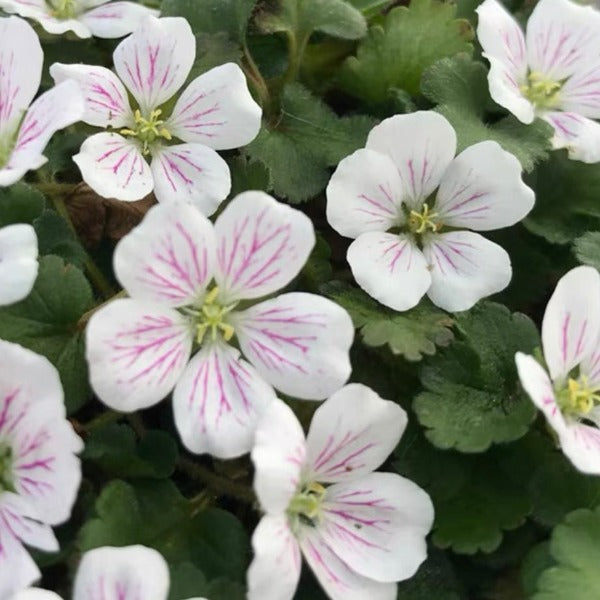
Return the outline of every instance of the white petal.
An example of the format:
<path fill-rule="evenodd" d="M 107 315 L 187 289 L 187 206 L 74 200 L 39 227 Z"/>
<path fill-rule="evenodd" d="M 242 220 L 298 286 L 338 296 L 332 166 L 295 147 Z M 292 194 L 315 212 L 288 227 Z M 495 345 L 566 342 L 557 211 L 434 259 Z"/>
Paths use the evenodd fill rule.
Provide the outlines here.
<path fill-rule="evenodd" d="M 84 112 L 84 105 L 83 98 L 77 84 L 72 81 L 65 81 L 52 88 L 36 99 L 27 112 L 19 130 L 15 146 L 9 161 L 7 168 L 20 169 L 34 169 L 38 167 L 41 160 L 47 160 L 41 155 L 47 144 L 54 133 L 80 120 Z"/>
<path fill-rule="evenodd" d="M 562 451 L 577 469 L 588 474 L 600 475 L 600 430 L 595 426 L 593 426 L 573 421 L 567 423 L 566 429 L 559 434 L 559 439 Z"/>
<path fill-rule="evenodd" d="M 16 135 L 16 130 L 24 114 L 40 86 L 43 61 L 43 53 L 38 37 L 31 26 L 25 21 L 16 17 L 0 18 L 0 133 L 1 137 Z"/>
<path fill-rule="evenodd" d="M 215 226 L 218 240 L 216 280 L 227 302 L 242 299 L 252 299 L 267 295 L 287 285 L 302 269 L 315 243 L 315 236 L 312 221 L 303 213 L 277 201 L 266 193 L 255 191 L 242 193 L 232 200 L 217 219 Z"/>
<path fill-rule="evenodd" d="M 186 204 L 153 205 L 140 224 L 136 227 L 117 244 L 113 258 L 116 277 L 131 297 L 142 300 L 175 307 L 197 304 L 201 302 L 214 271 L 216 240 L 212 224 L 196 209 Z"/>
<path fill-rule="evenodd" d="M 30 588 L 23 590 L 11 597 L 11 600 L 63 600 L 56 593 L 46 590 L 39 588 Z"/>
<path fill-rule="evenodd" d="M 432 111 L 420 111 L 404 115 L 396 115 L 385 120 L 371 130 L 366 144 L 366 148 L 390 156 L 398 169 L 403 184 L 404 200 L 411 208 L 419 208 L 426 199 L 438 186 L 446 169 L 456 154 L 456 133 L 448 121 L 441 115 Z"/>
<path fill-rule="evenodd" d="M 159 202 L 187 202 L 193 204 L 203 214 L 210 215 L 214 213 L 220 204 L 229 194 L 231 187 L 231 178 L 228 165 L 215 151 L 201 144 L 182 144 L 171 146 L 164 146 L 153 151 L 153 158 L 151 166 L 154 182 L 154 191 Z"/>
<path fill-rule="evenodd" d="M 114 66 L 120 78 L 139 104 L 143 116 L 149 119 L 149 113 L 171 98 L 181 87 L 189 74 L 195 58 L 196 48 L 195 38 L 187 20 L 179 17 L 159 19 L 148 15 L 141 22 L 138 28 L 117 46 L 113 55 Z"/>
<path fill-rule="evenodd" d="M 99 310 L 91 317 L 86 330 L 86 355 L 90 371 L 90 382 L 97 395 L 108 406 L 121 412 L 130 412 L 156 404 L 171 391 L 181 376 L 190 356 L 193 337 L 192 329 L 186 318 L 173 309 L 159 304 L 131 299 L 117 299 Z"/>
<path fill-rule="evenodd" d="M 368 231 L 385 231 L 405 221 L 401 206 L 402 194 L 402 182 L 397 169 L 389 156 L 367 149 L 360 149 L 340 162 L 327 187 L 327 221 L 337 232 L 346 237 L 355 238 Z"/>
<path fill-rule="evenodd" d="M 570 370 L 591 354 L 596 348 L 600 332 L 600 276 L 594 267 L 580 266 L 571 270 L 559 280 L 555 290 L 547 305 L 542 325 L 542 341 L 544 356 L 550 372 L 551 378 L 555 381 L 566 377 Z"/>
<path fill-rule="evenodd" d="M 85 111 L 81 118 L 84 122 L 94 126 L 103 127 L 109 126 L 116 128 L 127 126 L 133 126 L 133 116 L 127 96 L 127 91 L 121 82 L 112 71 L 104 67 L 79 64 L 68 64 L 54 63 L 50 68 L 50 73 L 57 84 L 69 79 L 75 80 L 79 85 L 85 104 Z"/>
<path fill-rule="evenodd" d="M 41 574 L 37 566 L 27 551 L 20 542 L 10 534 L 4 523 L 0 523 L 0 598 L 8 598 L 12 599 L 13 594 L 39 580 Z"/>
<path fill-rule="evenodd" d="M 166 600 L 169 589 L 169 571 L 166 561 L 156 550 L 138 545 L 117 548 L 113 547 L 101 547 L 85 553 L 78 568 L 74 583 L 73 600 Z"/>
<path fill-rule="evenodd" d="M 591 7 L 582 6 L 569 0 L 541 0 L 536 6 L 528 22 L 526 36 L 530 67 L 533 72 L 537 72 L 556 81 L 560 81 L 586 68 L 590 61 L 599 58 L 598 39 L 600 32 L 600 14 Z"/>
<path fill-rule="evenodd" d="M 454 159 L 444 175 L 437 196 L 434 208 L 443 224 L 453 227 L 462 227 L 482 231 L 492 230 L 513 225 L 523 219 L 530 211 L 534 205 L 535 193 L 521 180 L 521 165 L 513 155 L 503 150 L 500 145 L 493 141 L 483 141 L 467 148 Z"/>
<path fill-rule="evenodd" d="M 288 526 L 286 516 L 279 516 L 267 515 L 262 518 L 255 530 L 252 537 L 252 544 L 254 556 L 247 573 L 248 589 L 248 600 L 292 600 L 298 584 L 301 570 L 301 556 L 298 544 Z"/>
<path fill-rule="evenodd" d="M 560 91 L 560 107 L 562 111 L 573 112 L 582 116 L 592 118 L 600 118 L 600 56 L 592 64 L 585 69 L 577 72 L 565 82 Z"/>
<path fill-rule="evenodd" d="M 275 400 L 269 404 L 258 423 L 251 455 L 254 466 L 254 488 L 262 510 L 270 514 L 284 513 L 300 485 L 300 480 L 306 457 L 306 444 L 303 430 L 293 411 L 283 401 Z"/>
<path fill-rule="evenodd" d="M 318 525 L 318 531 L 327 544 L 351 569 L 364 576 L 382 582 L 396 582 L 412 577 L 427 555 L 426 537 L 433 523 L 434 511 L 431 500 L 425 491 L 411 481 L 393 473 L 371 473 L 355 481 L 334 484 L 328 488 L 322 507 L 322 520 Z"/>
<path fill-rule="evenodd" d="M 165 125 L 173 135 L 187 142 L 197 142 L 216 150 L 223 150 L 241 147 L 252 141 L 258 133 L 261 125 L 262 110 L 253 99 L 248 89 L 245 75 L 237 64 L 229 63 L 215 67 L 192 81 L 180 96 L 169 119 Z"/>
<path fill-rule="evenodd" d="M 17 302 L 28 296 L 32 289 L 38 272 L 38 248 L 37 239 L 34 228 L 27 224 L 16 224 L 0 228 L 0 306 Z"/>
<path fill-rule="evenodd" d="M 45 0 L 0 0 L 0 9 L 8 13 L 15 13 L 21 17 L 32 18 L 36 19 L 42 16 L 50 14 L 50 10 Z"/>
<path fill-rule="evenodd" d="M 449 233 L 431 235 L 424 244 L 424 254 L 431 270 L 432 283 L 427 294 L 434 304 L 445 310 L 452 312 L 467 310 L 481 299 L 505 289 L 511 280 L 512 270 L 509 256 L 504 249 L 478 234 L 467 231 L 456 231 Z"/>
<path fill-rule="evenodd" d="M 191 360 L 175 389 L 173 399 L 175 422 L 183 443 L 190 451 L 198 454 L 206 452 L 221 458 L 231 458 L 242 455 L 251 449 L 257 424 L 265 409 L 276 398 L 273 390 L 260 376 L 251 365 L 241 359 L 237 350 L 218 340 L 216 343 L 207 343 Z"/>
<path fill-rule="evenodd" d="M 360 235 L 350 246 L 347 253 L 347 259 L 357 283 L 370 295 L 383 304 L 398 311 L 408 310 L 417 304 L 431 285 L 431 276 L 427 268 L 427 262 L 421 251 L 409 235 L 377 232 L 369 232 Z"/>
<path fill-rule="evenodd" d="M 321 400 L 340 388 L 347 380 L 351 371 L 349 351 L 354 335 L 354 328 L 351 318 L 344 309 L 328 299 L 312 294 L 298 292 L 281 295 L 253 306 L 244 312 L 232 313 L 231 318 L 242 351 L 263 377 L 277 389 L 290 396 L 305 399 Z"/>
<path fill-rule="evenodd" d="M 97 8 L 94 8 L 83 13 L 79 16 L 79 21 L 85 25 L 90 31 L 92 36 L 100 38 L 120 38 L 133 32 L 138 26 L 141 20 L 147 15 L 158 16 L 159 11 L 153 10 L 134 2 L 121 1 L 107 3 Z"/>
<path fill-rule="evenodd" d="M 567 148 L 570 159 L 579 160 L 586 163 L 595 163 L 600 162 L 600 123 L 572 112 L 561 112 L 556 111 L 544 113 L 543 118 L 554 127 L 553 145 L 554 149 Z"/>
<path fill-rule="evenodd" d="M 404 410 L 396 403 L 384 400 L 369 388 L 361 384 L 349 384 L 335 393 L 318 408 L 314 414 L 307 437 L 308 457 L 307 462 L 309 466 L 305 479 L 309 481 L 330 482 L 340 482 L 353 480 L 374 470 L 382 464 L 397 445 L 407 424 L 407 416 Z"/>
<path fill-rule="evenodd" d="M 343 562 L 333 551 L 322 538 L 317 529 L 305 527 L 299 540 L 303 555 L 329 598 L 333 600 L 395 600 L 397 593 L 397 585 L 393 583 L 381 583 L 360 575 Z"/>
<path fill-rule="evenodd" d="M 139 145 L 134 141 L 128 140 L 117 134 L 105 132 L 93 135 L 82 144 L 79 154 L 73 156 L 74 162 L 78 165 L 84 181 L 98 194 L 104 197 L 127 201 L 140 200 L 153 190 L 153 177 L 150 167 L 142 155 Z"/>

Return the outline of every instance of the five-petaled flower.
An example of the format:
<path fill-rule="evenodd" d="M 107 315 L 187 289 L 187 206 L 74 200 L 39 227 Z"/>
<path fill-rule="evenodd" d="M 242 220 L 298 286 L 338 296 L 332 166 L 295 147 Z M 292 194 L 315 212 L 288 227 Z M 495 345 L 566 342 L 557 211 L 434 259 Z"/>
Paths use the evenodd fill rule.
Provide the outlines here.
<path fill-rule="evenodd" d="M 82 450 L 83 444 L 67 421 L 62 388 L 57 370 L 44 358 L 18 345 L 0 340 L 0 464 L 0 598 L 6 598 L 39 578 L 40 571 L 23 545 L 31 546 L 47 551 L 58 551 L 58 543 L 50 526 L 61 524 L 69 518 L 81 478 L 81 468 L 76 454 Z"/>
<path fill-rule="evenodd" d="M 88 38 L 92 36 L 103 38 L 119 38 L 131 33 L 138 25 L 140 19 L 147 15 L 158 15 L 158 11 L 145 7 L 137 2 L 128 1 L 92 0 L 0 0 L 0 8 L 7 12 L 14 13 L 26 18 L 30 18 L 40 23 L 47 32 L 54 34 L 61 34 L 71 31 L 81 38 Z"/>
<path fill-rule="evenodd" d="M 315 411 L 306 439 L 296 416 L 288 406 L 277 400 L 268 407 L 257 428 L 252 458 L 255 468 L 254 488 L 265 514 L 253 534 L 254 559 L 248 571 L 249 600 L 285 600 L 293 598 L 300 574 L 302 553 L 330 598 L 334 600 L 393 600 L 397 594 L 395 582 L 411 577 L 426 557 L 425 537 L 432 526 L 434 512 L 430 497 L 414 483 L 396 474 L 371 472 L 379 467 L 398 444 L 407 422 L 406 412 L 395 403 L 381 399 L 375 392 L 360 384 L 350 384 L 335 393 Z"/>
<path fill-rule="evenodd" d="M 237 65 L 230 63 L 216 67 L 193 80 L 182 93 L 170 111 L 166 106 L 188 77 L 195 58 L 195 37 L 186 19 L 146 17 L 136 31 L 118 45 L 114 53 L 114 65 L 119 78 L 106 68 L 94 66 L 53 64 L 50 71 L 56 82 L 73 79 L 81 85 L 87 108 L 82 120 L 91 125 L 117 130 L 93 135 L 84 142 L 79 153 L 72 158 L 79 165 L 84 181 L 100 195 L 128 201 L 139 199 L 153 191 L 160 202 L 182 201 L 193 202 L 204 214 L 211 215 L 231 189 L 230 169 L 215 150 L 233 149 L 248 143 L 259 133 L 262 112 L 249 93 L 244 74 Z M 133 111 L 128 101 L 128 89 L 137 104 Z"/>
<path fill-rule="evenodd" d="M 516 362 L 522 385 L 536 406 L 542 411 L 558 438 L 562 451 L 578 470 L 600 476 L 600 275 L 593 267 L 582 266 L 571 270 L 559 281 L 546 309 L 542 325 L 542 343 L 544 357 L 549 373 L 531 356 L 517 352 Z"/>
<path fill-rule="evenodd" d="M 340 162 L 327 188 L 327 217 L 331 226 L 342 235 L 355 239 L 348 249 L 347 258 L 356 281 L 368 293 L 386 306 L 402 311 L 415 306 L 426 292 L 435 304 L 449 311 L 467 310 L 482 298 L 504 289 L 510 281 L 512 272 L 509 256 L 502 248 L 476 233 L 457 230 L 464 228 L 485 231 L 510 226 L 522 219 L 534 205 L 534 193 L 521 180 L 521 167 L 516 158 L 490 140 L 469 147 L 455 157 L 457 139 L 454 129 L 444 117 L 434 112 L 417 112 L 407 115 L 398 115 L 385 120 L 370 132 L 366 146 Z"/>
<path fill-rule="evenodd" d="M 571 158 L 591 163 L 600 161 L 600 124 L 593 120 L 600 117 L 600 13 L 592 7 L 581 6 L 569 0 L 541 0 L 536 6 L 528 22 L 525 36 L 517 22 L 497 0 L 486 0 L 477 9 L 479 20 L 477 34 L 485 56 L 490 62 L 488 80 L 492 98 L 512 113 L 523 123 L 531 123 L 538 115 L 554 127 L 553 144 L 555 148 L 567 148 Z"/>
<path fill-rule="evenodd" d="M 84 111 L 83 99 L 75 82 L 65 82 L 44 93 L 32 103 L 40 85 L 44 56 L 38 37 L 30 25 L 18 17 L 0 18 L 0 187 L 10 185 L 21 179 L 28 170 L 40 168 L 47 160 L 42 153 L 51 137 L 57 130 L 62 129 L 80 120 Z"/>
<path fill-rule="evenodd" d="M 344 384 L 350 374 L 349 349 L 354 335 L 350 316 L 335 303 L 314 294 L 289 292 L 253 305 L 250 301 L 270 295 L 289 283 L 300 272 L 316 240 L 310 218 L 261 192 L 246 192 L 233 199 L 213 224 L 189 204 L 162 204 L 151 208 L 140 225 L 118 243 L 114 256 L 115 274 L 131 298 L 114 300 L 93 315 L 87 328 L 87 355 L 92 386 L 103 403 L 121 411 L 133 411 L 155 404 L 173 390 L 175 423 L 185 445 L 193 452 L 208 452 L 223 458 L 238 456 L 250 450 L 258 417 L 275 397 L 272 385 L 287 394 L 304 399 L 323 399 Z M 251 364 L 242 359 L 236 343 Z"/>
<path fill-rule="evenodd" d="M 163 557 L 156 550 L 140 545 L 123 547 L 100 547 L 85 553 L 79 565 L 75 578 L 72 600 L 166 600 L 169 594 L 170 580 L 168 565 Z M 15 595 L 9 600 L 61 600 L 57 594 L 37 588 L 29 588 Z M 201 597 L 188 600 L 203 600 Z"/>
<path fill-rule="evenodd" d="M 19 301 L 28 296 L 34 285 L 38 270 L 38 248 L 36 232 L 30 224 L 15 224 L 0 228 L 0 306 L 11 304 Z"/>

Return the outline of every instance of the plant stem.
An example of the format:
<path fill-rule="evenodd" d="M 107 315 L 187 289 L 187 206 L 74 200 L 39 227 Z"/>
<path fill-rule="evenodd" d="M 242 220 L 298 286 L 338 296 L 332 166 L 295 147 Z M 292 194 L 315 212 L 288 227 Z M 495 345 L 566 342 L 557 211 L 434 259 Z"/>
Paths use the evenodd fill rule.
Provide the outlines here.
<path fill-rule="evenodd" d="M 261 106 L 266 110 L 270 104 L 270 93 L 267 85 L 246 44 L 243 44 L 243 52 L 244 62 L 246 67 L 245 72 L 247 76 L 252 83 L 259 99 Z"/>

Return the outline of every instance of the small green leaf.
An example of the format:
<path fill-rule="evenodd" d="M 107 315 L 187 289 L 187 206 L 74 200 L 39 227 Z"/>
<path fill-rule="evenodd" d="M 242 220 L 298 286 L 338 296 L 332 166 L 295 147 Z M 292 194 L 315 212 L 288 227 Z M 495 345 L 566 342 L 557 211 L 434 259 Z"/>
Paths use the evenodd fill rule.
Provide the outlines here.
<path fill-rule="evenodd" d="M 600 232 L 595 231 L 593 232 L 587 232 L 574 241 L 574 252 L 579 262 L 585 265 L 589 265 L 595 267 L 596 269 L 600 269 Z"/>
<path fill-rule="evenodd" d="M 34 220 L 33 225 L 37 235 L 39 251 L 40 255 L 53 254 L 61 257 L 66 261 L 79 267 L 83 268 L 87 255 L 85 251 L 65 221 L 55 211 L 49 210 L 44 210 L 39 217 Z"/>
<path fill-rule="evenodd" d="M 325 188 L 330 176 L 329 167 L 334 166 L 343 158 L 364 145 L 367 136 L 374 123 L 370 118 L 361 116 L 339 117 L 326 105 L 299 84 L 290 84 L 284 89 L 281 119 L 274 125 L 265 125 L 256 139 L 244 149 L 251 161 L 260 161 L 270 172 L 270 187 L 277 195 L 285 197 L 295 203 L 307 200 L 317 195 Z"/>
<path fill-rule="evenodd" d="M 77 328 L 77 323 L 82 315 L 91 307 L 93 300 L 91 287 L 82 272 L 73 265 L 65 264 L 61 258 L 54 256 L 47 256 L 40 259 L 39 273 L 31 294 L 23 301 L 0 309 L 0 338 L 20 344 L 47 357 L 59 371 L 65 394 L 65 400 L 68 412 L 73 413 L 89 398 L 89 387 L 83 335 Z"/>
<path fill-rule="evenodd" d="M 598 568 L 600 560 L 600 508 L 594 511 L 583 509 L 577 510 L 567 515 L 564 521 L 553 530 L 550 546 L 550 554 L 557 564 L 546 569 L 540 576 L 537 586 L 538 592 L 533 596 L 533 600 L 600 599 L 600 572 Z"/>
<path fill-rule="evenodd" d="M 45 203 L 44 196 L 34 188 L 23 183 L 18 183 L 14 185 L 6 188 L 0 188 L 0 227 L 12 224 L 21 223 L 25 223 L 32 224 L 35 219 L 43 212 Z"/>
<path fill-rule="evenodd" d="M 452 329 L 453 319 L 446 313 L 426 302 L 409 311 L 400 313 L 389 309 L 379 304 L 362 291 L 338 282 L 333 282 L 323 287 L 323 293 L 348 310 L 356 328 L 360 329 L 363 341 L 366 345 L 376 347 L 387 345 L 392 353 L 401 355 L 408 360 L 415 361 L 421 360 L 424 354 L 433 355 L 437 346 L 447 346 L 453 339 Z"/>
<path fill-rule="evenodd" d="M 171 569 L 171 585 L 169 593 L 169 600 L 181 600 L 182 598 L 201 597 L 205 597 L 211 600 L 244 600 L 245 596 L 245 589 L 241 584 L 227 580 L 222 578 L 213 580 L 209 583 L 203 573 L 191 563 L 181 563 Z"/>
<path fill-rule="evenodd" d="M 249 161 L 245 156 L 234 156 L 228 162 L 230 168 L 232 180 L 232 188 L 230 193 L 230 197 L 234 197 L 242 192 L 250 190 L 259 190 L 266 189 L 269 184 L 269 171 L 263 164 L 256 161 Z"/>
<path fill-rule="evenodd" d="M 552 129 L 545 121 L 538 119 L 530 125 L 524 125 L 511 115 L 491 124 L 485 122 L 485 108 L 494 106 L 488 92 L 487 71 L 483 64 L 464 54 L 453 57 L 441 60 L 433 65 L 424 73 L 421 85 L 423 95 L 437 105 L 436 110 L 446 117 L 456 130 L 458 141 L 458 151 L 481 141 L 490 140 L 498 142 L 504 149 L 517 157 L 526 171 L 531 171 L 536 163 L 546 158 L 551 148 Z"/>
<path fill-rule="evenodd" d="M 534 406 L 522 390 L 517 375 L 513 356 L 518 351 L 530 353 L 540 344 L 536 326 L 528 317 L 519 313 L 511 314 L 504 306 L 484 301 L 470 311 L 456 315 L 456 326 L 460 333 L 459 340 L 432 358 L 422 370 L 421 380 L 426 390 L 415 399 L 413 407 L 421 424 L 427 428 L 426 435 L 433 444 L 441 448 L 454 448 L 463 452 L 483 452 L 492 444 L 516 440 L 526 433 L 535 416 Z"/>
<path fill-rule="evenodd" d="M 521 578 L 522 586 L 527 598 L 532 597 L 537 589 L 537 583 L 541 574 L 548 568 L 556 564 L 550 554 L 550 544 L 548 540 L 533 547 L 525 557 L 521 565 Z"/>
<path fill-rule="evenodd" d="M 391 88 L 401 88 L 413 95 L 418 94 L 422 73 L 437 60 L 461 52 L 470 52 L 473 32 L 469 22 L 455 18 L 456 8 L 453 4 L 429 0 L 412 0 L 409 7 L 396 7 L 386 15 L 384 26 L 375 25 L 370 29 L 368 35 L 359 45 L 356 57 L 349 57 L 340 71 L 339 80 L 341 87 L 347 92 L 373 106 L 381 106 L 387 104 Z"/>
<path fill-rule="evenodd" d="M 239 63 L 241 59 L 242 53 L 241 49 L 238 43 L 231 40 L 225 32 L 213 33 L 196 33 L 196 57 L 188 78 L 188 82 L 192 80 L 209 70 L 220 65 L 230 62 Z"/>
<path fill-rule="evenodd" d="M 141 441 L 137 444 L 135 435 L 131 428 L 122 424 L 112 424 L 94 431 L 87 437 L 85 449 L 82 457 L 95 463 L 113 477 L 137 477 L 160 478 L 168 477 L 173 473 L 178 455 L 177 444 L 173 438 L 163 431 L 149 430 Z"/>

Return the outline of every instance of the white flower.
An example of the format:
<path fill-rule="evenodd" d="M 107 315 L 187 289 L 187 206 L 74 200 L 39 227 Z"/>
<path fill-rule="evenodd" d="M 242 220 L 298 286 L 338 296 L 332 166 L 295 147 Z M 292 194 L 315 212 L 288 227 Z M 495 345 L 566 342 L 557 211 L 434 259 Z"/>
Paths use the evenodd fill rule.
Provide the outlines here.
<path fill-rule="evenodd" d="M 114 256 L 115 274 L 131 298 L 113 301 L 92 316 L 87 329 L 87 352 L 91 384 L 102 402 L 120 411 L 133 411 L 155 404 L 173 390 L 175 422 L 185 445 L 193 452 L 208 452 L 224 458 L 240 455 L 251 449 L 256 422 L 269 402 L 276 398 L 271 385 L 287 394 L 306 399 L 323 399 L 342 385 L 350 375 L 349 350 L 354 333 L 350 316 L 335 303 L 316 295 L 292 291 L 255 304 L 249 302 L 272 294 L 287 284 L 300 272 L 316 240 L 310 218 L 261 192 L 245 192 L 230 202 L 214 224 L 188 204 L 166 204 L 154 206 L 139 225 L 118 244 Z M 233 341 L 251 363 L 244 361 Z"/>
<path fill-rule="evenodd" d="M 563 452 L 576 468 L 584 472 L 600 475 L 600 275 L 593 267 L 582 266 L 571 270 L 559 281 L 546 309 L 542 326 L 542 342 L 544 357 L 549 373 L 531 356 L 517 352 L 516 362 L 522 385 L 534 403 L 544 414 L 549 424 L 556 433 Z"/>
<path fill-rule="evenodd" d="M 73 82 L 65 82 L 42 94 L 32 103 L 40 85 L 43 63 L 43 52 L 37 35 L 27 22 L 17 17 L 0 18 L 0 187 L 15 184 L 28 170 L 40 168 L 47 160 L 42 153 L 51 137 L 57 130 L 62 129 L 80 120 L 84 112 L 83 99 L 77 85 Z"/>
<path fill-rule="evenodd" d="M 7 12 L 14 13 L 26 18 L 30 18 L 40 23 L 47 32 L 54 34 L 61 34 L 71 31 L 81 38 L 88 38 L 92 36 L 103 38 L 119 38 L 131 33 L 137 26 L 140 20 L 147 15 L 158 15 L 158 11 L 147 8 L 137 2 L 101 0 L 0 0 L 0 8 Z"/>
<path fill-rule="evenodd" d="M 77 600 L 167 600 L 170 584 L 169 570 L 166 561 L 156 550 L 140 545 L 123 547 L 103 547 L 92 550 L 84 554 L 76 574 L 72 599 Z M 53 592 L 32 588 L 17 593 L 11 600 L 60 600 L 59 596 Z M 202 597 L 188 600 L 203 600 Z"/>
<path fill-rule="evenodd" d="M 27 297 L 32 290 L 38 271 L 38 248 L 37 239 L 34 228 L 27 224 L 15 224 L 0 228 L 0 306 L 15 303 Z"/>
<path fill-rule="evenodd" d="M 600 124 L 593 120 L 600 117 L 600 13 L 590 6 L 582 6 L 568 0 L 541 0 L 536 6 L 528 22 L 525 36 L 516 21 L 497 0 L 486 0 L 477 9 L 479 20 L 477 34 L 485 56 L 491 64 L 488 78 L 491 96 L 497 103 L 506 108 L 524 123 L 530 123 L 539 115 L 554 127 L 554 148 L 567 148 L 571 158 L 591 163 L 600 161 Z"/>
<path fill-rule="evenodd" d="M 301 572 L 301 552 L 330 598 L 334 600 L 392 600 L 396 598 L 396 582 L 411 577 L 426 557 L 426 536 L 432 526 L 434 513 L 430 498 L 421 488 L 397 474 L 372 472 L 382 464 L 398 443 L 406 426 L 407 418 L 403 409 L 393 402 L 383 400 L 374 392 L 361 384 L 351 384 L 336 392 L 316 410 L 306 439 L 294 412 L 278 399 L 268 407 L 257 428 L 252 458 L 255 468 L 254 487 L 265 514 L 253 535 L 254 558 L 248 572 L 248 600 L 287 600 L 293 597 Z"/>
<path fill-rule="evenodd" d="M 50 71 L 56 82 L 72 78 L 78 81 L 86 100 L 86 111 L 82 120 L 89 124 L 119 131 L 96 134 L 86 140 L 73 160 L 79 165 L 84 181 L 100 195 L 128 201 L 139 199 L 153 191 L 160 202 L 180 200 L 194 203 L 204 214 L 211 215 L 230 191 L 231 184 L 228 166 L 215 150 L 233 149 L 248 143 L 259 133 L 262 111 L 249 94 L 244 74 L 237 65 L 230 63 L 216 67 L 193 80 L 182 93 L 167 116 L 165 105 L 183 85 L 191 70 L 195 56 L 195 37 L 186 19 L 146 17 L 136 31 L 118 45 L 114 53 L 114 65 L 119 78 L 106 68 L 94 66 L 53 64 Z M 132 111 L 128 98 L 128 90 L 138 106 Z"/>
<path fill-rule="evenodd" d="M 376 300 L 396 310 L 403 311 L 415 306 L 426 292 L 435 304 L 449 311 L 467 310 L 482 298 L 505 289 L 511 278 L 510 258 L 503 249 L 475 232 L 455 230 L 465 228 L 486 231 L 513 225 L 531 211 L 535 193 L 522 182 L 520 163 L 493 141 L 480 142 L 466 149 L 455 158 L 456 134 L 447 120 L 436 112 L 418 112 L 407 115 L 398 115 L 385 120 L 370 132 L 366 146 L 340 162 L 327 188 L 327 218 L 331 226 L 342 235 L 355 239 L 348 249 L 347 258 L 357 283 Z"/>
<path fill-rule="evenodd" d="M 41 573 L 23 545 L 27 545 L 51 552 L 59 549 L 51 527 L 64 522 L 69 518 L 81 479 L 80 461 L 75 455 L 82 450 L 83 444 L 66 419 L 63 392 L 58 373 L 48 360 L 18 345 L 0 339 L 0 468 L 0 598 L 6 598 L 35 581 Z"/>

